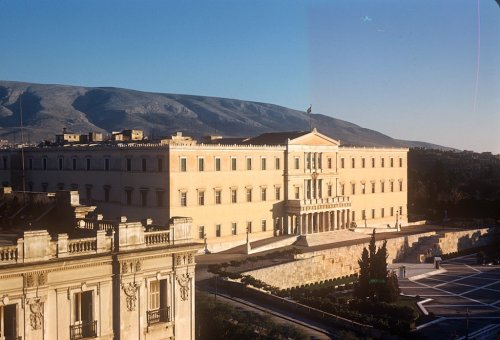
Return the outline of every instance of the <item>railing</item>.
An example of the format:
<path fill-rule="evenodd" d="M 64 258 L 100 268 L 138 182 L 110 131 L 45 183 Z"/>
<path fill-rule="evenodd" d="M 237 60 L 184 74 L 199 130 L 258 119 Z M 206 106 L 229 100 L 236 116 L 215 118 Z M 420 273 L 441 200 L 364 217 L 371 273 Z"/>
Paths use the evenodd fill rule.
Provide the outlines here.
<path fill-rule="evenodd" d="M 17 246 L 2 246 L 4 247 L 0 247 L 0 262 L 16 262 L 18 258 L 18 253 Z"/>
<path fill-rule="evenodd" d="M 170 230 L 160 230 L 162 231 L 157 231 L 145 232 L 145 239 L 146 245 L 165 244 L 169 244 L 170 242 Z"/>
<path fill-rule="evenodd" d="M 100 220 L 85 218 L 78 220 L 78 227 L 83 229 L 96 230 L 102 230 L 106 231 L 113 230 L 115 225 L 116 225 L 116 221 L 110 220 Z"/>
<path fill-rule="evenodd" d="M 309 199 L 302 199 L 290 200 L 288 201 L 289 205 L 294 206 L 310 205 L 323 204 L 349 203 L 350 203 L 350 197 L 346 196 L 338 196 L 336 197 L 317 198 Z"/>
<path fill-rule="evenodd" d="M 97 250 L 97 239 L 95 238 L 82 238 L 80 239 L 68 240 L 68 252 L 71 254 L 77 253 L 94 252 Z"/>
<path fill-rule="evenodd" d="M 73 340 L 87 338 L 93 338 L 97 337 L 97 320 L 94 321 L 84 322 L 75 325 L 71 325 L 70 328 L 70 339 Z"/>
<path fill-rule="evenodd" d="M 170 322 L 170 307 L 165 307 L 167 308 L 163 308 L 155 310 L 147 311 L 147 318 L 148 326 L 154 324 L 162 322 Z"/>

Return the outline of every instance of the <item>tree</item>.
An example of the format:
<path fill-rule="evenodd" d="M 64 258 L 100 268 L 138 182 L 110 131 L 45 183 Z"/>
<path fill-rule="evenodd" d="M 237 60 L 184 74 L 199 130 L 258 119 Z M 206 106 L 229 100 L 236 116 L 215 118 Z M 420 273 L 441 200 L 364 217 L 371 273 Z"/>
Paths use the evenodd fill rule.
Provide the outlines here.
<path fill-rule="evenodd" d="M 400 292 L 397 279 L 394 273 L 389 273 L 387 269 L 387 241 L 383 242 L 382 246 L 377 249 L 375 241 L 375 230 L 374 228 L 367 250 L 366 246 L 363 250 L 361 257 L 358 261 L 360 268 L 358 283 L 354 291 L 355 296 L 362 299 L 367 298 L 375 301 L 394 302 L 397 298 Z"/>

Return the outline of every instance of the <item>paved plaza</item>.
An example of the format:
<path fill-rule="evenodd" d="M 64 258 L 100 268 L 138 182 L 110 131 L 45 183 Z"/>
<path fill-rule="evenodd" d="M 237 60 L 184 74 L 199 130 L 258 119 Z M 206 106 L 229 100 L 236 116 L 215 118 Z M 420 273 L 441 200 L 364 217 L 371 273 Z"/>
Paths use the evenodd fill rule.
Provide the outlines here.
<path fill-rule="evenodd" d="M 432 313 L 438 318 L 432 321 L 416 328 L 431 339 L 449 339 L 454 337 L 459 338 L 465 337 L 467 333 L 471 336 L 481 331 L 496 338 L 495 334 L 500 333 L 500 266 L 486 266 L 476 265 L 476 255 L 470 255 L 442 262 L 442 271 L 431 272 L 426 275 L 419 275 L 413 278 L 399 280 L 400 288 L 404 294 L 413 295 L 418 295 L 426 300 L 420 304 L 430 313 Z"/>

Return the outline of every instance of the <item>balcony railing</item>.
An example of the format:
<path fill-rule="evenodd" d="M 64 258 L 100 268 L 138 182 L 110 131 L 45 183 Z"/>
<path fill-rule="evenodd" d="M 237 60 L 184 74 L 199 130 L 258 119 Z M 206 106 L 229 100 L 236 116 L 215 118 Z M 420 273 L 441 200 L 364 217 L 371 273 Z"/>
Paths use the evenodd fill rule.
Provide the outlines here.
<path fill-rule="evenodd" d="M 169 244 L 170 242 L 170 230 L 162 230 L 158 231 L 144 232 L 146 245 L 154 245 L 159 244 L 157 245 L 164 244 Z"/>
<path fill-rule="evenodd" d="M 165 307 L 167 308 L 162 308 L 155 310 L 147 311 L 147 319 L 148 325 L 150 325 L 162 322 L 170 322 L 170 307 Z"/>
<path fill-rule="evenodd" d="M 70 339 L 72 340 L 88 338 L 93 338 L 97 337 L 97 320 L 94 321 L 84 322 L 75 325 L 71 325 L 70 328 Z"/>

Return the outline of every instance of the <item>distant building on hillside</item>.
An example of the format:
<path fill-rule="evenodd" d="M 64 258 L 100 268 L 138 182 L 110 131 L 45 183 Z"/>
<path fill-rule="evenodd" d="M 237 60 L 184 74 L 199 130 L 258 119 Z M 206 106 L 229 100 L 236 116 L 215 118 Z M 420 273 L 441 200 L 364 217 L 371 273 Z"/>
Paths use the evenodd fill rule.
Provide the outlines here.
<path fill-rule="evenodd" d="M 161 141 L 135 140 L 85 144 L 55 145 L 24 149 L 24 176 L 22 171 L 21 152 L 17 149 L 0 150 L 0 179 L 3 184 L 32 191 L 78 190 L 86 203 L 98 205 L 106 215 L 116 217 L 126 215 L 137 219 L 152 218 L 159 223 L 167 223 L 174 216 L 190 216 L 193 220 L 193 237 L 207 242 L 209 251 L 217 251 L 245 243 L 248 237 L 251 241 L 282 235 L 302 235 L 360 227 L 394 228 L 407 223 L 407 148 L 344 147 L 336 140 L 314 131 L 276 132 L 249 138 L 206 137 L 203 144 L 179 133 Z"/>

